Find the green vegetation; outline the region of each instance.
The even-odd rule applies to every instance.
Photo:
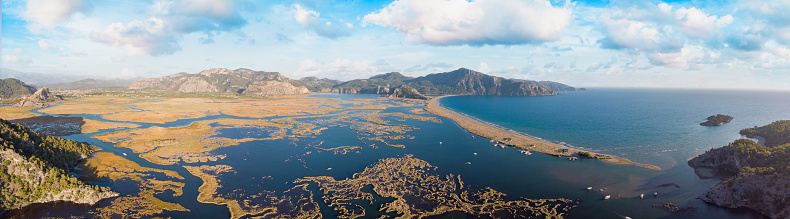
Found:
[[[32,86],[28,85],[21,81],[13,78],[9,78],[5,79],[0,79],[0,99],[10,99],[19,97],[28,96],[36,92],[36,88]],[[18,101],[17,99],[13,101]]]
[[[772,123],[766,126],[749,128],[741,130],[740,134],[744,135],[750,138],[761,137],[765,139],[765,146],[772,147],[784,144],[790,143],[790,120],[781,120]]]
[[[95,194],[106,190],[106,188],[87,185],[67,173],[76,166],[80,159],[89,156],[99,148],[88,144],[36,133],[22,126],[16,125],[0,118],[0,162],[0,177],[1,193],[0,212],[26,205],[33,202],[51,200],[75,200],[84,198],[86,191]]]
[[[766,147],[748,139],[740,139],[728,145],[733,148],[740,157],[745,157],[749,164],[750,165],[742,168],[741,172],[747,174],[769,175],[780,174],[786,176],[790,176],[790,144],[785,144],[774,147]]]
[[[594,155],[592,153],[584,151],[580,151],[582,152],[579,152],[579,156],[582,157],[590,158],[594,158]]]
[[[719,114],[712,116],[708,117],[706,122],[700,123],[700,125],[705,126],[717,126],[722,125],[728,123],[732,121],[733,117],[726,115],[720,114]]]

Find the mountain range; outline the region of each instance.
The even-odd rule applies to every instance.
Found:
[[[184,72],[164,77],[144,79],[140,78],[107,80],[90,78],[72,82],[52,84],[49,87],[64,89],[78,89],[124,87],[137,90],[146,89],[185,93],[225,92],[258,96],[304,94],[312,92],[327,93],[376,94],[392,97],[424,99],[426,95],[430,96],[439,95],[483,95],[528,96],[554,95],[558,92],[582,90],[561,83],[549,81],[536,81],[517,79],[506,79],[463,68],[448,72],[431,74],[418,77],[405,76],[397,72],[393,72],[374,76],[367,79],[358,79],[345,82],[326,78],[320,79],[316,77],[305,77],[298,80],[293,80],[284,76],[277,72],[254,71],[249,69],[243,68],[232,70],[221,68],[213,68],[194,74]],[[32,90],[16,89],[28,96],[36,91],[34,86]],[[4,73],[17,71],[3,69]],[[11,92],[3,90],[1,94],[5,95]]]
[[[462,68],[449,72],[431,74],[415,78],[402,75],[402,74],[395,72],[374,76],[368,79],[358,79],[345,82],[332,87],[333,91],[341,93],[358,93],[381,94],[404,85],[414,89],[421,94],[426,95],[442,95],[457,94],[480,95],[525,96],[555,95],[559,91],[569,91],[582,90],[558,82],[540,81],[542,82],[516,79],[507,79],[490,75],[464,68]]]
[[[221,68],[212,68],[196,74],[183,73],[157,78],[146,79],[138,81],[129,86],[129,89],[144,89],[165,90],[173,92],[186,93],[229,92],[233,93],[255,95],[259,96],[274,95],[302,94],[309,93],[308,89],[299,83],[284,76],[277,72],[271,72],[255,71],[243,68],[232,70]]]

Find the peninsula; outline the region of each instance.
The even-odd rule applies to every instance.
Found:
[[[501,128],[478,121],[450,110],[439,105],[438,101],[447,96],[442,96],[428,100],[426,105],[425,110],[435,115],[451,119],[464,129],[472,133],[495,141],[499,143],[514,147],[556,156],[572,156],[587,157],[597,159],[607,163],[633,165],[654,170],[661,170],[661,168],[653,165],[636,163],[624,158],[604,154],[600,154],[568,147],[540,140],[505,130]]]

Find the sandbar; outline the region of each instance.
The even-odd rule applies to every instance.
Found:
[[[624,158],[603,154],[596,153],[568,147],[540,140],[505,130],[495,126],[481,122],[440,106],[437,101],[446,96],[442,96],[428,100],[424,109],[435,115],[451,119],[464,129],[474,134],[499,142],[499,143],[514,147],[556,156],[579,156],[579,152],[587,152],[596,156],[600,160],[606,163],[633,165],[649,169],[658,170],[662,169],[653,165],[636,163]]]

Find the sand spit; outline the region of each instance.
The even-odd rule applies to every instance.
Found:
[[[440,106],[437,101],[445,96],[429,99],[426,104],[425,110],[435,115],[451,119],[464,129],[475,134],[495,141],[501,144],[551,155],[562,156],[575,156],[580,157],[580,152],[586,152],[597,159],[607,163],[616,164],[623,164],[634,165],[648,169],[661,170],[658,166],[636,163],[624,158],[603,154],[596,153],[568,147],[532,138],[481,122],[450,110]]]

